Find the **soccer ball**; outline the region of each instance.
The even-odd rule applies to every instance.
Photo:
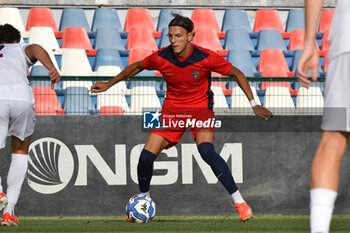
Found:
[[[138,194],[131,197],[126,206],[126,217],[127,221],[131,222],[142,223],[147,223],[151,221],[154,217],[156,212],[156,207],[155,203],[149,196],[142,194]]]

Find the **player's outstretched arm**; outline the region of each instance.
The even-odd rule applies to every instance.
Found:
[[[317,25],[323,3],[323,0],[305,0],[305,25],[306,29],[305,31],[304,50],[299,60],[298,65],[298,79],[301,84],[306,87],[309,87],[310,83],[310,80],[308,80],[308,70],[311,69],[312,71],[312,80],[317,82],[317,72],[319,64],[319,58],[316,46],[316,37]]]
[[[30,44],[32,45],[28,45],[25,49],[25,52],[29,59],[33,62],[39,61],[49,70],[49,74],[51,82],[51,88],[53,89],[55,83],[59,82],[60,78],[60,74],[59,73],[52,62],[47,52],[40,45],[34,44]]]
[[[138,61],[140,62],[136,62],[128,66],[120,73],[112,79],[106,82],[97,82],[91,87],[91,91],[92,93],[96,93],[103,92],[107,90],[115,84],[123,80],[131,77],[142,71],[144,69],[143,66],[143,61]]]
[[[250,102],[252,103],[252,101],[255,102],[254,99],[254,97],[249,84],[244,74],[238,69],[233,66],[229,72],[228,75],[233,77],[243,91]],[[263,119],[268,120],[269,117],[274,117],[274,116],[269,110],[265,108],[260,105],[254,104],[252,104],[253,112],[254,110],[255,115]]]

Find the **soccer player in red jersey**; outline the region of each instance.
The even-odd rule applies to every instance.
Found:
[[[136,62],[128,66],[119,74],[114,78],[107,82],[97,82],[91,88],[91,92],[96,93],[105,91],[118,82],[131,77],[142,71],[144,69],[160,71],[167,84],[167,94],[163,104],[162,113],[162,119],[166,119],[171,121],[184,120],[201,120],[212,119],[214,115],[213,108],[213,94],[210,88],[210,76],[212,71],[233,77],[242,89],[250,102],[256,115],[266,120],[273,115],[270,111],[261,106],[256,104],[248,82],[243,73],[219,55],[212,51],[195,45],[191,43],[194,35],[194,28],[193,23],[189,18],[174,14],[174,18],[169,24],[169,30],[168,34],[170,45],[155,52],[142,61]],[[193,124],[190,128],[193,137],[196,142],[199,152],[204,161],[208,163],[217,177],[232,197],[234,205],[240,216],[240,221],[245,221],[251,218],[253,214],[250,207],[244,200],[240,193],[231,173],[226,163],[219,154],[216,153],[213,146],[214,136],[214,130],[212,125],[201,127]],[[140,191],[145,194],[149,195],[150,183],[152,176],[154,161],[163,149],[167,149],[179,142],[186,128],[178,126],[157,129],[153,129],[149,136],[139,159],[138,168],[138,178]]]

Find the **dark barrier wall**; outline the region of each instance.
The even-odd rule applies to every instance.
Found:
[[[125,211],[125,205],[130,197],[138,192],[136,167],[140,151],[147,138],[149,132],[142,130],[141,116],[75,116],[53,117],[42,116],[37,118],[36,130],[32,140],[30,153],[31,159],[27,178],[23,186],[22,193],[16,210],[18,214],[24,216],[123,215]],[[220,118],[223,127],[217,130],[215,144],[216,151],[226,160],[237,182],[241,192],[256,214],[278,213],[287,214],[308,214],[309,198],[308,194],[310,165],[321,135],[319,129],[320,117],[294,116],[276,118],[266,122],[255,117],[229,116]],[[201,159],[190,133],[186,131],[180,143],[175,147],[161,154],[155,164],[154,177],[152,181],[151,194],[157,205],[157,215],[210,215],[235,213],[234,208],[227,202],[230,198],[226,191],[216,179],[210,169]],[[343,163],[339,197],[336,204],[336,213],[350,213],[350,206],[346,200],[350,185],[348,177],[350,160],[346,156]],[[2,154],[0,161],[2,182],[6,191],[6,176],[10,160],[10,140],[7,140],[7,147]]]

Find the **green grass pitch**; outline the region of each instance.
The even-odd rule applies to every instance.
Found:
[[[301,215],[285,216],[287,215],[257,215],[251,220],[244,223],[240,222],[237,215],[218,215],[214,216],[173,216],[169,217],[161,216],[157,216],[151,223],[145,224],[128,223],[124,217],[30,217],[19,217],[20,222],[20,226],[16,227],[0,227],[0,232],[62,232],[66,233],[75,232],[126,232],[131,233],[148,232],[175,233],[184,232],[192,233],[199,232],[204,233],[208,232],[223,233],[229,232],[240,233],[294,233],[309,232],[309,216]],[[335,215],[332,220],[331,233],[341,233],[350,232],[350,215]]]

